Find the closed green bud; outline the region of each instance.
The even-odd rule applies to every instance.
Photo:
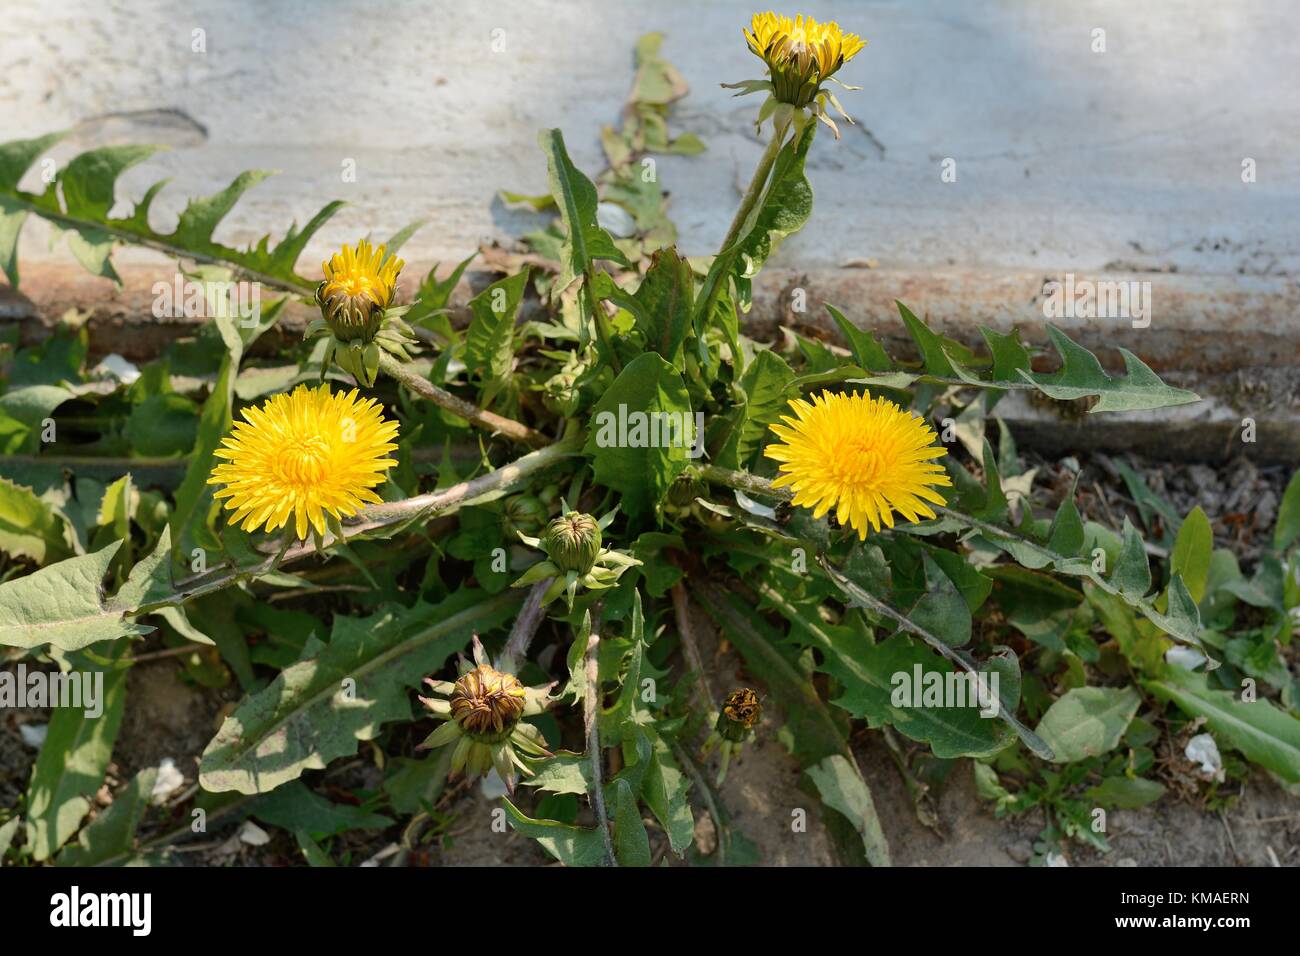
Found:
[[[539,530],[547,516],[547,508],[539,498],[531,495],[517,495],[507,499],[504,509],[507,531],[520,531],[531,535]]]
[[[574,511],[550,521],[541,538],[541,544],[551,561],[562,574],[572,571],[584,576],[592,570],[602,546],[602,532],[596,519],[590,515]]]
[[[689,511],[695,503],[695,499],[707,495],[707,485],[699,479],[692,476],[681,476],[669,488],[667,495],[667,504],[675,511]]]

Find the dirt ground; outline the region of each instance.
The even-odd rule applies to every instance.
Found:
[[[1213,812],[1171,791],[1144,810],[1112,810],[1108,822],[1109,854],[1067,843],[1070,866],[1300,866],[1300,799],[1287,795],[1262,772],[1255,771],[1223,811]],[[874,798],[896,865],[1014,866],[1028,863],[1045,822],[1040,810],[1000,821],[976,794],[970,760],[957,761],[941,787],[931,793],[932,827],[923,822],[881,733],[867,730],[854,737],[855,754]],[[100,807],[138,770],[171,758],[185,779],[169,802],[171,813],[155,813],[143,836],[147,840],[182,821],[180,806],[197,782],[198,756],[239,694],[234,687],[213,691],[185,681],[175,658],[137,664],[130,673],[126,709],[106,787],[97,796]],[[734,761],[720,794],[735,827],[757,846],[765,865],[834,866],[838,856],[820,819],[818,801],[800,786],[799,766],[775,738],[783,718],[774,706],[767,708],[756,740]],[[1210,516],[1218,545],[1231,547],[1248,566],[1273,523],[1288,470],[1239,460],[1219,467],[1166,465],[1132,459],[1152,489],[1169,498],[1181,514],[1198,501]],[[484,796],[481,786],[460,783],[444,792],[432,838],[422,850],[401,858],[409,865],[546,865],[552,862],[532,840],[490,826],[495,802]],[[278,866],[301,863],[301,853],[290,834],[265,826],[270,841],[256,846],[238,838],[238,812],[215,824],[207,835],[180,842],[168,859],[177,864]],[[22,739],[21,725],[45,723],[49,714],[38,710],[7,710],[0,719],[0,805],[13,806],[24,789],[37,751]],[[1112,461],[1101,457],[1085,462],[1078,500],[1086,515],[1116,526],[1125,512],[1137,515]],[[334,843],[335,856],[353,865],[390,863],[407,819],[385,830],[352,832]],[[304,778],[310,786],[331,794],[379,789],[382,776],[363,747],[356,759]],[[695,615],[710,683],[727,687],[739,662],[732,650],[720,648],[706,616]],[[1026,464],[1043,466],[1036,487],[1064,482],[1067,476],[1030,457]],[[696,802],[697,834],[707,844],[713,823]],[[807,831],[792,832],[791,809],[808,811]],[[671,864],[663,839],[651,828],[653,846]]]

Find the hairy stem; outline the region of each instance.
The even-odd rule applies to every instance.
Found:
[[[622,366],[614,347],[609,325],[609,319],[600,300],[596,297],[593,287],[593,270],[589,268],[583,278],[583,292],[588,308],[591,312],[598,336],[609,357],[610,364],[616,376],[621,372]]]
[[[381,353],[379,366],[382,371],[418,395],[433,402],[442,408],[468,421],[474,426],[535,447],[541,447],[552,442],[547,436],[519,422],[480,408],[469,402],[433,384],[411,370],[387,353]]]
[[[399,501],[368,506],[342,526],[345,541],[366,533],[410,522],[423,521],[439,514],[454,510],[482,496],[514,487],[537,472],[578,452],[577,439],[567,439],[530,453],[495,471],[435,492]],[[279,559],[273,554],[260,564],[250,568],[220,569],[177,582],[177,592],[157,604],[176,604],[226,587],[241,579],[267,573],[272,567],[291,563],[316,552],[313,542],[303,541],[289,547]],[[333,534],[326,534],[323,546],[327,547],[337,540]]]
[[[730,257],[743,227],[763,194],[775,162],[784,143],[785,136],[791,124],[789,120],[774,123],[773,134],[763,153],[720,247],[717,258]],[[711,314],[721,289],[727,281],[726,266],[717,272],[705,291],[704,301],[698,314],[706,321]]]
[[[543,600],[546,591],[551,585],[553,578],[547,578],[535,583],[530,590],[523,606],[515,621],[505,647],[499,659],[498,669],[511,673],[516,673],[519,665],[525,658],[530,644],[544,616],[544,607]]]
[[[584,731],[592,778],[591,796],[604,844],[606,866],[618,866],[614,852],[603,791],[603,757],[599,736],[599,635],[603,603],[599,602],[593,609],[593,625],[589,635],[585,654]]]
[[[793,499],[793,492],[787,488],[775,488],[769,479],[753,475],[747,472],[727,469],[711,465],[697,466],[696,473],[700,479],[744,492],[750,495],[756,495],[783,500]]]
[[[680,581],[672,586],[671,593],[678,632],[691,667],[700,676],[695,686],[695,694],[702,713],[707,714],[718,705],[707,675],[691,621],[689,599],[684,586]]]

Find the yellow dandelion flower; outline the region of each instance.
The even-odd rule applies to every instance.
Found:
[[[801,15],[792,18],[768,12],[752,16],[751,29],[743,31],[750,50],[767,64],[776,101],[800,107],[808,106],[821,91],[821,85],[864,48],[865,42],[855,34],[843,32],[836,22],[818,23],[814,18]]]
[[[336,519],[356,514],[365,503],[382,501],[373,489],[384,481],[385,471],[398,463],[385,455],[396,449],[397,422],[385,419],[375,399],[360,400],[358,391],[331,393],[328,384],[313,389],[301,384],[290,394],[276,394],[259,408],[249,408],[213,455],[226,460],[215,467],[207,483],[226,486],[214,494],[234,516],[229,519],[249,532],[263,526],[271,533],[293,520],[297,538],[307,539],[309,526],[323,536],[329,515]]]
[[[772,482],[775,487],[790,486],[794,491],[793,504],[812,509],[818,519],[834,508],[839,524],[853,527],[864,540],[869,528],[894,527],[894,510],[910,521],[936,517],[928,502],[941,505],[946,501],[932,486],[951,486],[951,481],[940,465],[932,460],[944,456],[945,448],[933,444],[936,434],[924,421],[883,398],[872,399],[864,394],[841,394],[825,391],[808,402],[802,399],[790,401],[796,417],[782,416],[783,423],[770,426],[783,443],[768,445],[764,455],[781,463],[781,474]]]
[[[345,246],[321,266],[325,277],[317,290],[317,300],[324,316],[337,338],[344,341],[355,338],[370,340],[379,329],[384,311],[391,305],[395,294],[397,278],[404,264],[403,260],[394,256],[386,259],[386,245],[372,247],[369,241],[361,240],[354,248]]]

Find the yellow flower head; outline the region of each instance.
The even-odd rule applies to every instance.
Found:
[[[393,302],[397,278],[404,264],[403,260],[394,256],[385,261],[386,245],[372,247],[368,240],[361,240],[354,248],[346,246],[322,266],[325,279],[317,288],[317,300],[324,316],[337,338],[344,341],[356,338],[371,340],[379,329],[384,311]]]
[[[752,16],[751,29],[743,31],[750,50],[768,65],[775,100],[798,107],[808,106],[821,90],[821,85],[864,47],[866,43],[855,34],[843,32],[836,22],[819,23],[811,17],[797,16],[793,19],[769,12]]]
[[[793,504],[813,509],[815,519],[835,508],[839,524],[853,527],[864,540],[868,529],[893,528],[895,510],[911,521],[936,517],[926,501],[942,505],[946,501],[932,486],[951,486],[951,480],[934,459],[944,456],[945,448],[932,444],[937,435],[925,422],[883,398],[872,399],[864,394],[841,394],[824,391],[809,402],[801,399],[790,401],[796,417],[782,416],[783,423],[770,426],[783,443],[768,445],[764,455],[782,463],[774,487],[793,487]]]
[[[396,449],[397,422],[383,419],[380,406],[372,399],[360,400],[357,391],[332,393],[326,384],[313,389],[301,384],[290,394],[276,394],[259,408],[243,410],[244,421],[238,422],[213,455],[226,460],[215,467],[207,483],[226,486],[214,494],[234,516],[229,520],[250,532],[264,525],[269,533],[286,525],[292,516],[297,538],[307,539],[309,525],[323,536],[328,515],[336,519],[356,514],[365,503],[382,501],[372,489],[384,481],[385,471],[398,463],[385,455]]]

